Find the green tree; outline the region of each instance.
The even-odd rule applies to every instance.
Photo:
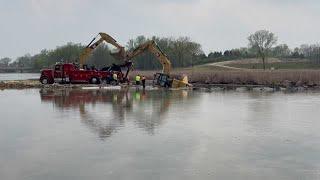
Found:
[[[82,44],[67,43],[67,45],[59,46],[54,50],[49,52],[48,55],[48,60],[50,65],[60,61],[61,62],[78,62],[80,54],[85,46],[80,45]]]
[[[289,45],[283,44],[281,44],[277,46],[273,48],[272,47],[271,53],[274,57],[278,57],[282,58],[285,57],[289,57],[291,53],[291,51],[288,46]]]
[[[5,57],[3,58],[1,58],[0,61],[0,66],[2,66],[7,67],[11,61],[11,58]]]
[[[121,63],[120,62],[110,55],[110,51],[107,45],[102,44],[94,50],[92,54],[89,58],[87,62],[87,64],[94,66],[98,68],[102,68],[108,66],[109,66],[114,63],[117,64]]]
[[[146,42],[149,40],[154,40],[160,48],[168,57],[171,62],[173,67],[184,67],[199,63],[204,60],[202,58],[206,57],[201,49],[201,45],[197,43],[193,42],[187,37],[181,37],[177,39],[171,38],[161,38],[157,37],[147,38],[143,36],[139,36],[136,38],[131,40],[127,43],[127,47],[130,52],[141,44]],[[155,56],[149,52],[146,52],[133,59],[136,68],[141,69],[160,69],[161,65]]]

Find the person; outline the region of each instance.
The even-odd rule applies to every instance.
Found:
[[[142,76],[142,84],[144,90],[145,88],[145,84],[146,80],[145,76]]]
[[[118,77],[116,73],[113,73],[113,76],[112,76],[115,83],[116,84],[118,84]]]
[[[136,85],[140,85],[140,80],[141,78],[139,74],[135,77]]]

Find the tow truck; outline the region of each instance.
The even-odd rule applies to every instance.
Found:
[[[71,84],[80,83],[99,84],[103,82],[108,83],[112,81],[113,74],[117,74],[118,79],[121,80],[123,79],[123,73],[120,71],[102,71],[94,69],[95,68],[89,69],[90,68],[84,69],[80,69],[76,64],[72,63],[56,63],[53,69],[45,69],[41,71],[40,81],[43,85],[44,84],[63,83],[73,83]]]
[[[109,35],[101,32],[97,36],[93,38],[90,42],[84,49],[80,55],[79,60],[80,58],[79,65],[75,63],[67,63],[59,62],[54,65],[53,69],[45,69],[41,70],[40,82],[43,84],[52,84],[56,82],[59,83],[81,83],[100,84],[101,82],[112,83],[113,79],[113,74],[117,74],[117,80],[120,82],[126,82],[127,78],[126,78],[130,68],[131,68],[132,64],[131,62],[124,62],[123,64],[117,65],[114,64],[110,67],[99,70],[93,67],[90,68],[85,64],[86,60],[95,48],[104,41],[111,44],[116,47],[118,51],[111,54],[115,57],[123,56],[124,51],[124,47],[118,44],[116,40]],[[123,67],[127,68],[127,72],[125,76],[121,70]],[[99,35],[101,39],[96,40]]]

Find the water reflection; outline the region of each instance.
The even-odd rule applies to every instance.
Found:
[[[45,103],[53,103],[54,108],[63,115],[63,112],[79,112],[74,114],[79,116],[81,122],[93,132],[97,134],[101,139],[105,139],[125,126],[126,122],[132,122],[139,128],[150,134],[155,134],[155,129],[163,124],[169,111],[171,104],[174,102],[187,100],[194,96],[189,96],[191,92],[183,90],[175,91],[167,91],[163,90],[155,91],[148,91],[138,90],[134,91],[126,89],[117,91],[103,90],[92,90],[70,89],[57,90],[41,89],[40,92],[41,101]]]

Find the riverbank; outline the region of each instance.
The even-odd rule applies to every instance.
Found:
[[[297,84],[289,81],[283,83],[279,85],[271,84],[247,84],[225,83],[210,83],[199,81],[201,82],[193,82],[191,87],[188,89],[197,90],[206,90],[210,91],[215,90],[241,90],[241,91],[245,90],[249,91],[251,90],[266,91],[302,91],[313,90],[320,91],[320,86],[314,85],[310,86],[306,85],[297,86]],[[50,85],[42,85],[39,81],[35,80],[16,80],[14,81],[0,81],[0,90],[9,89],[43,89],[41,88],[48,89],[97,89],[101,88],[108,89],[133,88],[138,88],[134,85],[124,85],[116,86],[104,85],[82,84],[57,84],[57,83]],[[152,81],[149,80],[147,83],[147,90],[152,89]]]
[[[239,70],[217,71],[204,71],[196,69],[182,70],[175,70],[171,76],[179,79],[182,74],[188,75],[190,83],[196,85],[207,87],[208,86],[215,86],[215,85],[228,87],[233,86],[242,86],[246,87],[259,86],[275,88],[279,87],[284,88],[294,88],[317,89],[320,87],[320,70],[265,70]],[[152,79],[154,72],[152,71],[135,71],[131,73],[131,75],[140,74],[145,75],[148,79]]]
[[[193,85],[193,89],[237,89],[242,88],[250,90],[255,88],[262,89],[267,89],[279,90],[283,89],[290,90],[320,90],[320,70],[276,70],[272,71],[254,70],[239,70],[217,71],[209,71],[199,70],[195,69],[188,69],[174,70],[171,76],[180,80],[182,74],[186,74],[189,78],[189,82]],[[42,85],[36,78],[25,80],[0,80],[0,89],[15,89],[38,88],[49,88],[53,89],[60,88],[76,88],[91,87],[95,88],[102,87],[108,87],[108,85],[75,84],[64,84]],[[147,79],[147,85],[151,87],[153,76],[156,71],[134,71],[130,73],[130,79],[134,79],[135,74],[145,75]]]

